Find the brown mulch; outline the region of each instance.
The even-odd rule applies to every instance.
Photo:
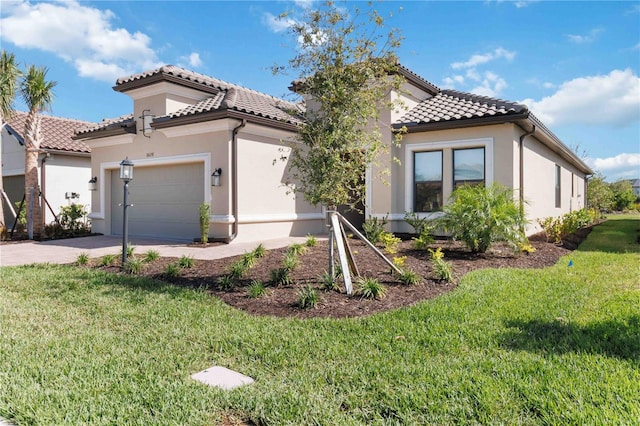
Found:
[[[298,257],[299,262],[292,272],[293,285],[271,286],[271,270],[280,267],[287,248],[269,250],[232,290],[222,290],[217,283],[219,278],[227,273],[232,263],[239,260],[240,256],[216,260],[193,260],[194,266],[181,270],[178,278],[168,277],[164,271],[168,264],[179,260],[175,258],[160,258],[144,265],[141,275],[182,286],[204,289],[228,304],[251,314],[301,318],[318,317],[331,317],[336,318],[361,316],[411,305],[423,300],[433,298],[454,289],[458,281],[469,271],[485,268],[542,268],[556,264],[560,257],[570,252],[569,248],[546,242],[542,234],[530,237],[530,243],[536,250],[532,253],[514,253],[504,246],[495,245],[485,254],[471,254],[460,242],[436,241],[431,248],[441,247],[447,261],[453,266],[454,282],[447,282],[436,280],[432,271],[429,251],[414,250],[410,239],[406,238],[398,245],[398,252],[392,256],[406,256],[405,266],[419,274],[423,281],[416,285],[403,285],[390,271],[390,267],[360,240],[348,240],[361,276],[376,278],[387,288],[386,297],[379,300],[364,299],[357,295],[348,296],[341,282],[341,292],[324,290],[320,276],[328,269],[328,241],[319,241],[317,245]],[[320,300],[316,308],[302,309],[297,305],[300,289],[310,284],[316,290]],[[260,280],[266,286],[266,293],[258,298],[249,298],[248,287],[253,280]],[[112,272],[119,272],[119,265],[100,268]],[[97,268],[98,259],[92,261],[93,267]]]

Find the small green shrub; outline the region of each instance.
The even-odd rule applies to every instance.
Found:
[[[180,274],[181,269],[179,265],[175,263],[170,263],[168,264],[167,264],[164,270],[164,275],[171,278],[175,278],[179,276]]]
[[[264,284],[259,280],[253,280],[249,286],[248,289],[248,297],[253,298],[258,298],[264,295],[266,290],[265,289]]]
[[[246,263],[245,263],[243,259],[241,259],[231,264],[228,275],[232,277],[233,279],[238,280],[244,277],[246,273],[247,269]]]
[[[371,299],[381,299],[385,297],[387,291],[386,287],[382,284],[376,279],[372,278],[359,278],[356,283],[357,287],[356,294],[359,294],[362,298]]]
[[[302,255],[306,253],[308,249],[305,245],[298,243],[294,243],[289,246],[287,250],[287,254],[295,256]]]
[[[425,217],[420,218],[417,213],[413,212],[405,212],[404,217],[404,221],[412,227],[413,227],[415,235],[421,235],[425,230],[429,233],[429,219]]]
[[[320,277],[320,281],[324,290],[331,291],[339,291],[340,287],[338,282],[336,278],[331,275],[328,271],[324,271],[322,275]]]
[[[192,268],[194,264],[194,259],[191,257],[186,255],[182,255],[178,260],[178,265],[182,268]]]
[[[388,215],[385,215],[383,218],[379,219],[376,217],[371,217],[364,222],[363,227],[364,236],[373,244],[377,244],[380,242],[380,238],[382,234],[386,229],[384,228],[388,221]]]
[[[577,231],[596,222],[599,217],[599,212],[594,209],[579,209],[558,217],[547,217],[536,220],[545,233],[547,242],[552,241],[557,244],[561,244],[564,238]]]
[[[236,284],[235,280],[232,276],[228,275],[223,275],[218,278],[217,283],[220,288],[224,290],[230,290],[234,288]]]
[[[83,266],[87,265],[89,261],[89,257],[88,253],[84,252],[79,254],[76,260],[76,265]]]
[[[299,261],[297,257],[294,253],[290,252],[288,252],[283,259],[282,266],[283,268],[288,270],[291,271],[299,264]]]
[[[403,269],[406,263],[407,257],[408,256],[396,256],[392,258],[391,261],[395,267],[396,266],[399,269]]]
[[[101,259],[99,265],[102,266],[111,266],[115,261],[117,257],[117,255],[113,254],[105,254]]]
[[[317,240],[315,236],[313,235],[307,235],[306,242],[305,240],[305,245],[308,247],[315,247],[317,244]]]
[[[200,229],[201,241],[205,246],[208,242],[208,237],[210,225],[210,205],[207,203],[202,203],[199,208],[199,221]]]
[[[263,244],[261,242],[252,252],[256,258],[262,258],[266,254],[266,250]]]
[[[124,265],[124,271],[130,274],[137,274],[141,273],[144,267],[144,264],[141,259],[140,259],[133,256],[129,257]]]
[[[298,293],[298,306],[303,309],[311,309],[316,307],[318,303],[319,299],[318,295],[315,289],[309,285],[304,286]]]
[[[77,235],[87,233],[90,231],[90,226],[86,218],[88,212],[84,206],[76,203],[66,206],[62,206],[58,216],[58,220],[64,231],[72,235]]]
[[[156,260],[159,258],[159,252],[155,250],[151,249],[144,253],[143,261],[148,263]]]
[[[240,261],[246,268],[253,268],[256,264],[258,259],[254,252],[250,252],[243,254]]]
[[[127,245],[126,249],[127,257],[132,257],[134,253],[135,249],[135,247],[129,242]]]
[[[434,238],[431,234],[430,229],[425,227],[422,231],[417,238],[412,238],[413,243],[412,244],[414,249],[419,250],[427,250],[428,246],[434,242]]]
[[[419,274],[418,274],[412,270],[408,269],[406,269],[402,271],[402,272],[398,277],[398,278],[403,284],[410,285],[415,285],[421,282],[421,278]]]
[[[284,286],[293,284],[293,280],[291,276],[291,270],[283,267],[282,267],[271,270],[271,281],[273,285],[278,286]]]
[[[432,266],[436,279],[447,282],[451,282],[453,278],[453,273],[451,264],[444,259],[444,253],[440,250],[442,249],[438,247],[436,251],[429,249],[429,251],[431,254]]]
[[[383,231],[379,237],[379,243],[383,245],[384,251],[389,254],[393,254],[397,253],[397,247],[401,240],[401,239],[397,237],[393,234],[389,232]]]
[[[504,242],[516,251],[525,237],[523,231],[526,222],[523,214],[513,197],[513,191],[495,182],[490,186],[486,187],[482,185],[465,185],[455,190],[452,195],[449,203],[444,206],[444,216],[435,220],[436,225],[451,233],[452,238],[462,241],[473,253],[484,253],[495,242]]]

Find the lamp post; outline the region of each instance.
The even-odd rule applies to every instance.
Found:
[[[129,207],[128,200],[128,183],[133,180],[133,170],[134,164],[126,157],[120,164],[120,177],[124,183],[123,212],[123,231],[122,254],[122,267],[124,268],[127,261],[127,251],[128,229],[128,225],[127,208]]]

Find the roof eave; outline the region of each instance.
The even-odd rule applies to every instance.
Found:
[[[96,139],[115,136],[119,136],[129,134],[136,134],[136,126],[135,122],[133,122],[128,124],[116,126],[109,126],[103,129],[99,129],[83,133],[72,136],[72,140],[87,140]]]
[[[118,92],[125,93],[132,90],[162,82],[167,82],[204,92],[216,94],[220,91],[220,88],[180,77],[165,73],[159,71],[159,73],[146,77],[114,85],[113,90]]]
[[[170,118],[171,117],[164,117],[160,120],[156,119],[153,123],[154,128],[159,129],[204,122],[228,118],[239,119],[245,119],[249,122],[283,130],[294,131],[298,130],[298,125],[294,123],[282,121],[239,111],[226,109],[202,113]]]

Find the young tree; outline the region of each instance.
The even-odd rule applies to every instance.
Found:
[[[27,203],[27,211],[32,213],[27,215],[27,227],[30,220],[33,231],[33,236],[38,237],[42,234],[44,224],[40,202],[40,190],[38,182],[37,163],[42,138],[40,130],[40,112],[48,109],[53,101],[53,88],[57,83],[53,81],[46,81],[46,75],[48,70],[44,67],[37,67],[32,65],[28,68],[20,85],[20,92],[29,110],[25,125],[25,191]],[[29,195],[33,192],[33,196]]]
[[[628,180],[619,180],[619,181],[612,183],[610,187],[613,193],[614,207],[616,211],[622,211],[633,208],[633,205],[637,198],[633,190],[632,183]]]
[[[293,85],[294,90],[304,95],[307,102],[304,119],[294,142],[290,144],[290,153],[281,159],[288,161],[289,173],[288,185],[295,192],[304,194],[306,200],[312,204],[334,207],[344,205],[353,207],[364,200],[366,187],[365,172],[389,146],[382,141],[379,120],[381,109],[393,107],[388,95],[392,89],[399,89],[403,79],[394,71],[398,68],[395,51],[399,46],[400,40],[395,29],[383,34],[385,20],[373,9],[365,13],[355,9],[353,14],[329,1],[318,9],[307,11],[303,20],[295,22],[290,29],[298,45],[297,55],[284,67],[275,67],[273,72],[282,73],[288,70],[295,72],[298,78]]]
[[[614,198],[613,192],[602,174],[598,173],[588,180],[587,191],[587,206],[590,208],[596,209],[600,212],[610,211],[613,208]]]
[[[18,80],[21,74],[13,53],[9,54],[7,51],[3,50],[0,56],[0,131],[4,128],[5,122],[5,118],[9,118],[14,110],[13,105],[18,86]],[[4,227],[4,201],[0,200],[0,228]],[[3,190],[2,167],[2,163],[0,160],[0,191]],[[0,154],[2,151],[2,142],[0,137]]]

